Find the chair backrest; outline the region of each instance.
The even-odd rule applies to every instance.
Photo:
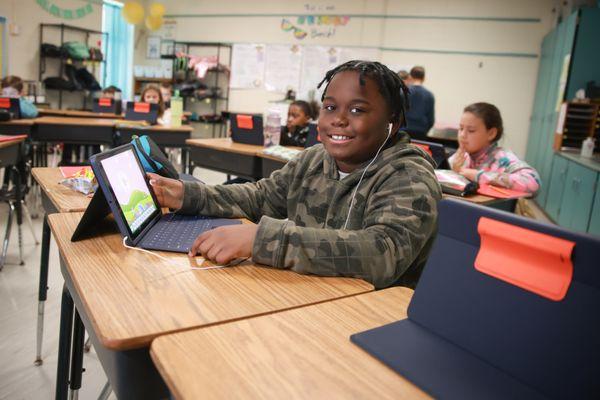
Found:
[[[431,155],[434,160],[436,164],[436,169],[450,169],[450,166],[448,162],[448,156],[444,146],[442,144],[426,141],[421,140],[411,139],[411,143],[423,149]]]
[[[263,117],[259,114],[230,113],[229,117],[231,130],[231,138],[234,142],[247,144],[262,145],[264,144],[263,124]]]
[[[12,119],[20,119],[21,117],[20,106],[20,102],[18,98],[0,97],[0,109],[4,109],[10,113]]]
[[[93,104],[93,109],[92,107],[93,112],[102,113],[110,113],[120,115],[121,113],[122,104],[121,100],[116,100],[112,98],[95,98]]]
[[[126,120],[139,120],[146,121],[153,125],[157,123],[158,116],[159,106],[158,104],[145,103],[141,102],[127,102],[125,117]]]
[[[552,225],[541,223],[512,214],[456,200],[443,200],[439,205],[439,229],[437,238],[408,310],[410,320],[551,398],[584,398],[593,393],[600,394],[600,333],[600,237],[577,233]]]

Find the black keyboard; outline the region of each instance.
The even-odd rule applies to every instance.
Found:
[[[192,216],[169,213],[164,215],[146,234],[140,244],[140,247],[147,249],[187,253],[195,240],[200,234],[217,226],[237,224],[241,221],[224,219],[219,219],[201,216]]]

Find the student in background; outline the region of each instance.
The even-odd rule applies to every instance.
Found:
[[[441,191],[434,174],[434,161],[422,150],[409,144],[408,135],[398,129],[404,123],[406,87],[395,72],[377,62],[355,60],[343,64],[329,71],[319,86],[325,84],[318,126],[323,145],[307,149],[269,177],[254,183],[210,186],[198,183],[180,181],[149,174],[150,182],[161,205],[172,208],[183,214],[199,214],[232,218],[246,218],[256,223],[216,228],[199,236],[189,252],[193,255],[199,252],[206,258],[222,264],[237,258],[251,257],[254,262],[277,268],[325,276],[345,276],[365,279],[380,288],[396,285],[415,287],[433,241],[437,217],[437,202],[441,197]]]
[[[409,73],[405,70],[400,70],[399,72],[398,70],[398,75],[405,85],[409,85],[410,83],[410,77]]]
[[[164,103],[161,92],[158,86],[154,85],[147,85],[143,91],[141,95],[141,101],[146,103],[155,104],[159,105],[158,113],[158,117],[157,121],[159,125],[170,125],[170,109],[165,112],[165,108]]]
[[[33,118],[37,117],[38,113],[37,107],[32,103],[22,97],[24,85],[23,81],[19,76],[10,75],[3,78],[0,84],[2,91],[1,96],[4,97],[18,98],[19,102],[21,117],[24,118]]]
[[[319,111],[316,102],[309,103],[302,100],[296,100],[289,105],[286,125],[282,127],[280,144],[286,146],[293,146],[304,147],[309,131],[309,124],[311,120],[317,120]]]
[[[450,157],[449,161],[454,171],[479,184],[490,184],[533,194],[538,191],[540,184],[540,179],[537,171],[520,159],[512,152],[499,146],[498,142],[503,134],[503,122],[500,112],[496,106],[482,102],[468,105],[464,110],[460,122],[458,135],[459,147],[458,151]]]
[[[117,93],[121,93],[120,89],[113,85],[112,85],[103,89],[101,94],[101,98],[109,98],[114,99],[117,97]]]
[[[412,138],[422,140],[427,140],[427,134],[434,124],[435,118],[435,100],[433,94],[422,85],[425,79],[425,69],[421,66],[416,66],[411,69],[409,79],[409,108],[406,117],[407,122],[404,128]]]
[[[164,104],[165,104],[165,109],[169,109],[170,107],[170,103],[172,95],[172,86],[170,83],[166,82],[162,82],[160,86],[160,90]]]

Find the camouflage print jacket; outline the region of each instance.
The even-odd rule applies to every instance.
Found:
[[[327,276],[345,276],[365,279],[378,288],[394,285],[415,286],[428,255],[437,225],[437,202],[442,196],[433,171],[433,160],[420,149],[408,144],[408,135],[399,132],[390,142],[368,169],[358,190],[346,230],[342,229],[346,220],[352,194],[363,170],[357,170],[340,181],[337,165],[321,145],[310,147],[270,176],[255,183],[210,186],[184,181],[184,201],[180,213],[209,215],[221,217],[246,218],[259,224],[252,257],[254,262],[278,268],[288,268],[300,273],[309,273]]]

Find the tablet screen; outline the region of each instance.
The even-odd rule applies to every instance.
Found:
[[[154,215],[158,209],[154,201],[141,169],[131,149],[100,160],[109,184],[132,234],[135,236],[138,232]]]

